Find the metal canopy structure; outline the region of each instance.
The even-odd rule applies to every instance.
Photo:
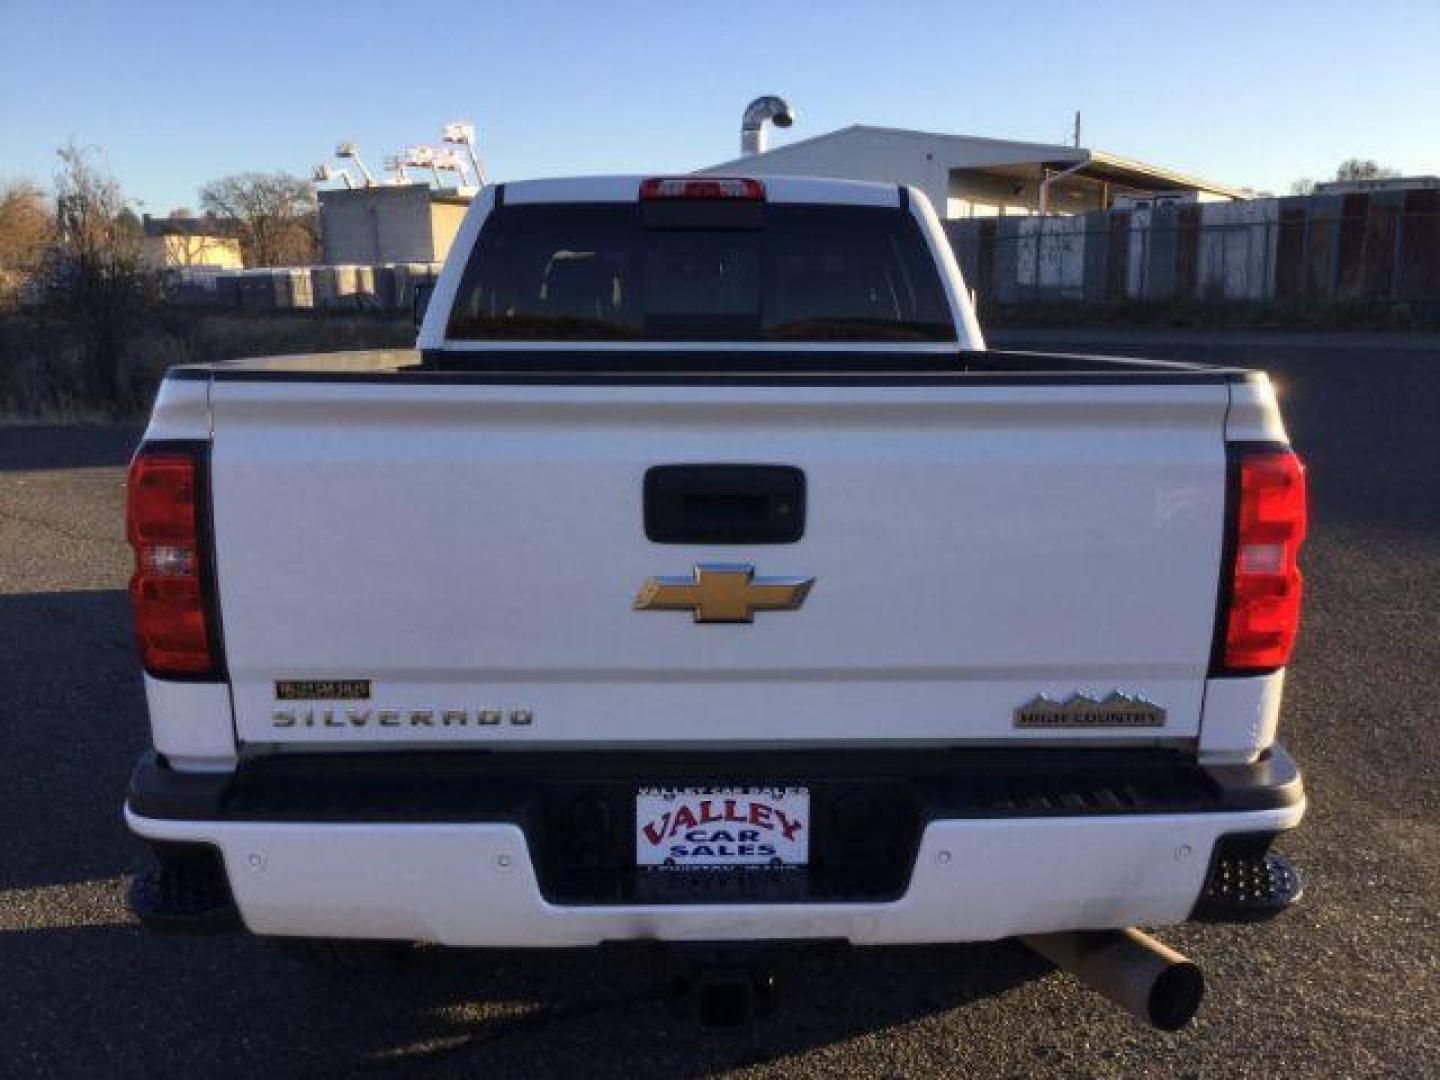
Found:
[[[705,173],[735,172],[758,175],[809,175],[907,183],[925,190],[942,215],[949,200],[972,198],[1038,211],[1070,212],[1106,208],[1115,194],[1194,193],[1200,199],[1231,200],[1247,197],[1240,189],[1096,149],[864,125],[852,126],[700,170]]]

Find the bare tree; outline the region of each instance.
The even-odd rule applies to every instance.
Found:
[[[207,184],[200,190],[201,205],[209,212],[234,221],[239,229],[246,264],[252,266],[276,266],[306,264],[313,261],[317,247],[317,231],[315,225],[316,201],[312,185],[302,178],[282,172],[268,174],[249,172],[226,177]]]
[[[36,186],[24,180],[13,180],[0,184],[0,303],[13,302],[23,285],[31,280],[40,267],[55,226],[44,196]]]
[[[115,216],[115,223],[117,231],[122,237],[138,239],[143,237],[144,231],[142,220],[130,205],[124,205]]]
[[[1374,159],[1351,158],[1342,162],[1337,168],[1333,178],[1334,182],[1348,182],[1399,177],[1399,172],[1391,167],[1379,165]],[[1311,177],[1303,177],[1292,182],[1290,189],[1291,195],[1310,195],[1315,193],[1318,182]]]
[[[1351,158],[1341,163],[1337,168],[1334,180],[1341,182],[1391,178],[1399,176],[1399,172],[1387,166],[1382,166],[1372,159]]]
[[[58,151],[61,166],[55,177],[56,229],[46,274],[49,301],[77,337],[81,362],[79,393],[120,412],[131,404],[131,383],[126,367],[127,346],[140,331],[154,295],[154,281],[142,266],[140,234],[116,181],[93,162],[92,152],[72,144]]]

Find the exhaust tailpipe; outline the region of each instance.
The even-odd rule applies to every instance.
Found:
[[[1198,966],[1177,952],[1134,928],[1122,930],[1081,931],[1022,936],[1024,944],[1136,1017],[1161,1030],[1173,1032],[1185,1027],[1196,1015],[1204,994],[1204,980]]]

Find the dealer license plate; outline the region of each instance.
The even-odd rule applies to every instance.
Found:
[[[807,787],[783,786],[720,786],[671,788],[645,787],[636,792],[636,861],[639,866],[678,868],[701,868],[745,866],[803,866],[808,862],[810,822],[810,795]]]

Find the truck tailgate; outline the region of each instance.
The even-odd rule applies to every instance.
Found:
[[[254,745],[695,745],[1175,740],[1196,736],[1212,640],[1224,518],[1226,385],[1221,380],[1128,385],[1065,380],[937,385],[586,385],[217,379],[213,384],[212,519],[224,644],[240,741]],[[658,544],[645,537],[642,480],[652,465],[762,463],[803,469],[807,487],[805,532],[794,544]],[[815,579],[799,610],[757,612],[753,623],[698,624],[684,611],[635,611],[633,601],[649,577],[689,575],[705,563],[750,564],[758,575]],[[1016,711],[1042,694],[1060,702],[1080,693],[1100,702],[1116,690],[1164,709],[1162,725],[1017,725]]]

